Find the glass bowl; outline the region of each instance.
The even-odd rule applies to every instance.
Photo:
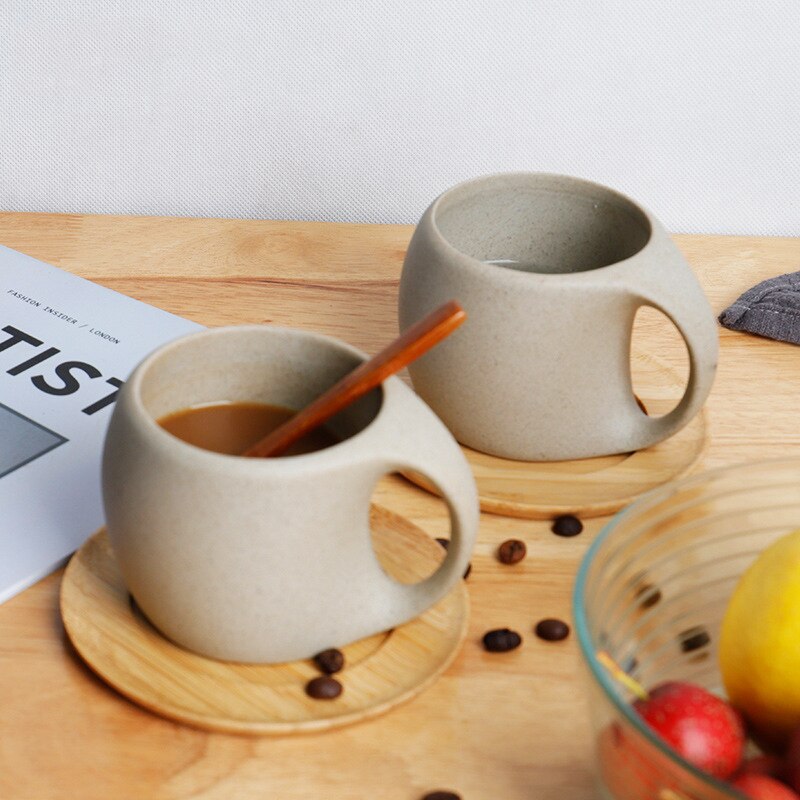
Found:
[[[800,527],[800,460],[779,460],[724,468],[672,483],[648,494],[612,518],[584,557],[577,577],[573,600],[576,632],[587,671],[600,796],[617,800],[718,800],[744,797],[730,786],[699,771],[668,748],[631,707],[632,697],[598,660],[597,653],[604,650],[627,673],[646,688],[667,680],[691,681],[724,696],[717,660],[717,643],[726,606],[740,576],[762,550],[782,536]]]

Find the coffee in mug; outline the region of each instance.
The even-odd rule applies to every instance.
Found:
[[[214,452],[232,455],[239,455],[290,419],[296,412],[285,407],[253,402],[229,402],[207,403],[173,412],[159,419],[158,424],[165,430],[185,442]],[[339,440],[326,426],[322,425],[305,434],[282,453],[286,456],[313,452],[335,444]]]

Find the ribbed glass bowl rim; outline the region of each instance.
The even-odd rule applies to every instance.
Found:
[[[575,581],[572,600],[574,621],[580,650],[593,678],[601,688],[615,710],[641,735],[673,762],[710,787],[733,798],[746,797],[728,783],[717,779],[686,761],[664,743],[634,711],[631,704],[623,701],[605,667],[597,660],[595,648],[590,637],[585,610],[585,595],[588,572],[598,552],[611,537],[621,522],[654,506],[681,490],[709,482],[716,478],[780,466],[796,469],[800,476],[800,458],[796,457],[744,462],[712,469],[668,483],[647,493],[619,512],[603,527],[582,559]],[[704,501],[703,497],[695,499],[695,503]]]

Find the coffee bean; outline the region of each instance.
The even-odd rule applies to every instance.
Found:
[[[702,648],[710,643],[711,637],[705,628],[701,626],[697,626],[684,631],[679,634],[680,644],[682,651],[686,653]]]
[[[510,539],[503,542],[499,547],[497,553],[497,558],[501,563],[509,565],[516,564],[525,558],[527,550],[524,542],[517,539]]]
[[[538,637],[547,641],[559,641],[567,638],[570,632],[570,626],[561,620],[553,618],[547,618],[540,621],[535,627],[535,632]]]
[[[450,542],[450,540],[441,537],[437,537],[436,540],[445,550],[448,550]],[[463,575],[463,579],[467,579],[472,571],[472,565],[473,564],[469,563]]]
[[[568,537],[576,536],[581,533],[583,529],[583,525],[579,519],[573,515],[566,514],[558,517],[554,520],[551,528],[552,532],[559,536]]]
[[[312,698],[329,700],[337,697],[343,692],[343,687],[341,683],[334,678],[326,676],[321,676],[313,679],[308,682],[305,688],[306,693]]]
[[[648,414],[647,408],[643,402],[638,396],[634,394],[634,397],[637,404],[643,413],[646,415]]]
[[[339,649],[331,648],[316,654],[313,659],[317,667],[325,674],[333,674],[340,671],[344,666],[344,655]]]
[[[462,800],[460,794],[446,790],[437,790],[427,794],[420,800]]]
[[[642,609],[650,608],[656,605],[662,598],[661,592],[657,587],[650,584],[644,584],[636,591],[636,597],[639,601],[639,604]]]
[[[521,636],[516,632],[507,628],[490,630],[482,638],[484,649],[490,652],[506,652],[515,649],[521,644],[522,640]]]

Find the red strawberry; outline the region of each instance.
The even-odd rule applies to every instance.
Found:
[[[753,773],[743,773],[731,782],[734,787],[753,800],[800,800],[800,796],[784,784],[766,775]]]
[[[636,700],[634,707],[647,723],[684,758],[697,767],[716,777],[727,778],[736,771],[742,761],[744,745],[744,729],[740,714],[727,703],[701,687],[692,684],[679,682],[666,682],[655,687],[649,694],[649,700]]]

